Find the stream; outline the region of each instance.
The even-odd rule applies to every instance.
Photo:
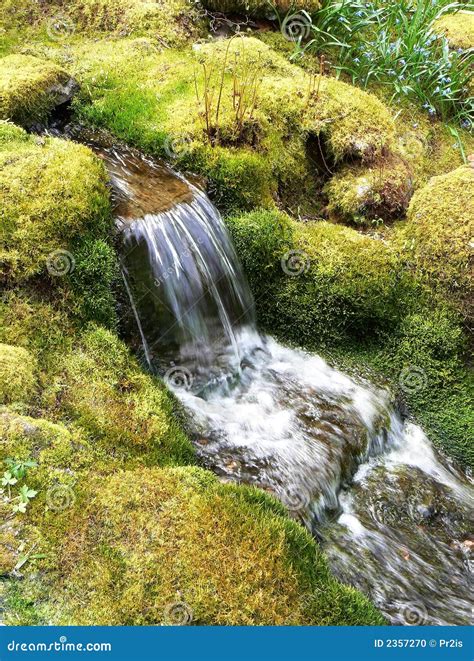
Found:
[[[361,379],[347,377],[318,356],[286,347],[257,331],[253,300],[224,223],[203,191],[172,170],[125,148],[91,145],[108,167],[114,193],[118,231],[121,236],[123,277],[131,301],[148,368],[162,376],[188,411],[192,438],[200,462],[225,481],[252,484],[270,492],[283,502],[291,516],[307,526],[327,554],[331,570],[340,580],[365,592],[392,624],[470,624],[472,616],[471,594],[474,491],[472,481],[436,452],[421,428],[402,418],[389,393]]]

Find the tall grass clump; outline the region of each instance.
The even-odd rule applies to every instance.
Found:
[[[474,115],[474,97],[468,92],[474,63],[474,49],[450,49],[446,36],[437,33],[435,23],[441,16],[457,12],[468,7],[466,3],[443,0],[329,0],[313,16],[311,22],[311,38],[304,44],[297,42],[294,57],[301,57],[307,52],[328,52],[334,69],[351,77],[353,82],[365,87],[372,83],[387,86],[392,93],[392,98],[407,97],[420,103],[431,117],[438,117],[446,121],[453,120],[462,124],[464,128],[472,128]]]

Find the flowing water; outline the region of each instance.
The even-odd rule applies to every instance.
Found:
[[[204,193],[175,174],[129,151],[101,150],[117,192],[117,220],[123,236],[123,271],[149,368],[162,374],[189,412],[194,443],[201,462],[225,480],[252,484],[271,492],[285,504],[290,514],[308,526],[325,550],[333,572],[345,582],[362,589],[394,624],[465,624],[471,621],[470,584],[471,573],[473,488],[470,479],[437,455],[421,429],[400,417],[388,393],[364,381],[350,378],[332,367],[320,357],[286,347],[257,331],[252,298],[221,218]],[[177,203],[162,205],[172,177],[179,192]]]

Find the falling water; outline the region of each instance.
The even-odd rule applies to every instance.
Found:
[[[309,527],[324,548],[334,574],[367,593],[392,623],[412,624],[465,624],[471,620],[470,592],[473,488],[469,479],[436,454],[421,428],[403,420],[392,404],[390,395],[366,382],[347,377],[315,355],[287,348],[256,331],[251,295],[220,216],[203,192],[173,173],[177,183],[188,186],[175,205],[162,209],[162,184],[156,185],[156,165],[127,152],[103,154],[121,198],[117,216],[122,229],[124,275],[149,365],[164,376],[190,414],[194,444],[201,462],[224,480],[252,484],[269,491],[285,504],[290,514]],[[150,200],[142,213],[132,216],[139,196],[145,189]],[[141,172],[140,187],[136,185],[137,170]],[[153,212],[153,194],[157,211]]]

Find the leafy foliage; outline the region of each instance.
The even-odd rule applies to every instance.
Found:
[[[449,42],[442,29],[436,27],[436,22],[446,14],[458,11],[466,6],[462,3],[445,0],[391,0],[387,2],[358,0],[329,0],[314,16],[312,28],[314,37],[305,45],[299,44],[295,54],[300,56],[306,51],[329,51],[333,55],[335,71],[349,75],[354,82],[364,87],[376,83],[386,86],[393,91],[394,98],[404,96],[417,100],[431,116],[439,115],[443,120],[453,119],[467,126],[472,126],[474,107],[474,101],[469,92],[473,61],[472,49],[450,49]]]

